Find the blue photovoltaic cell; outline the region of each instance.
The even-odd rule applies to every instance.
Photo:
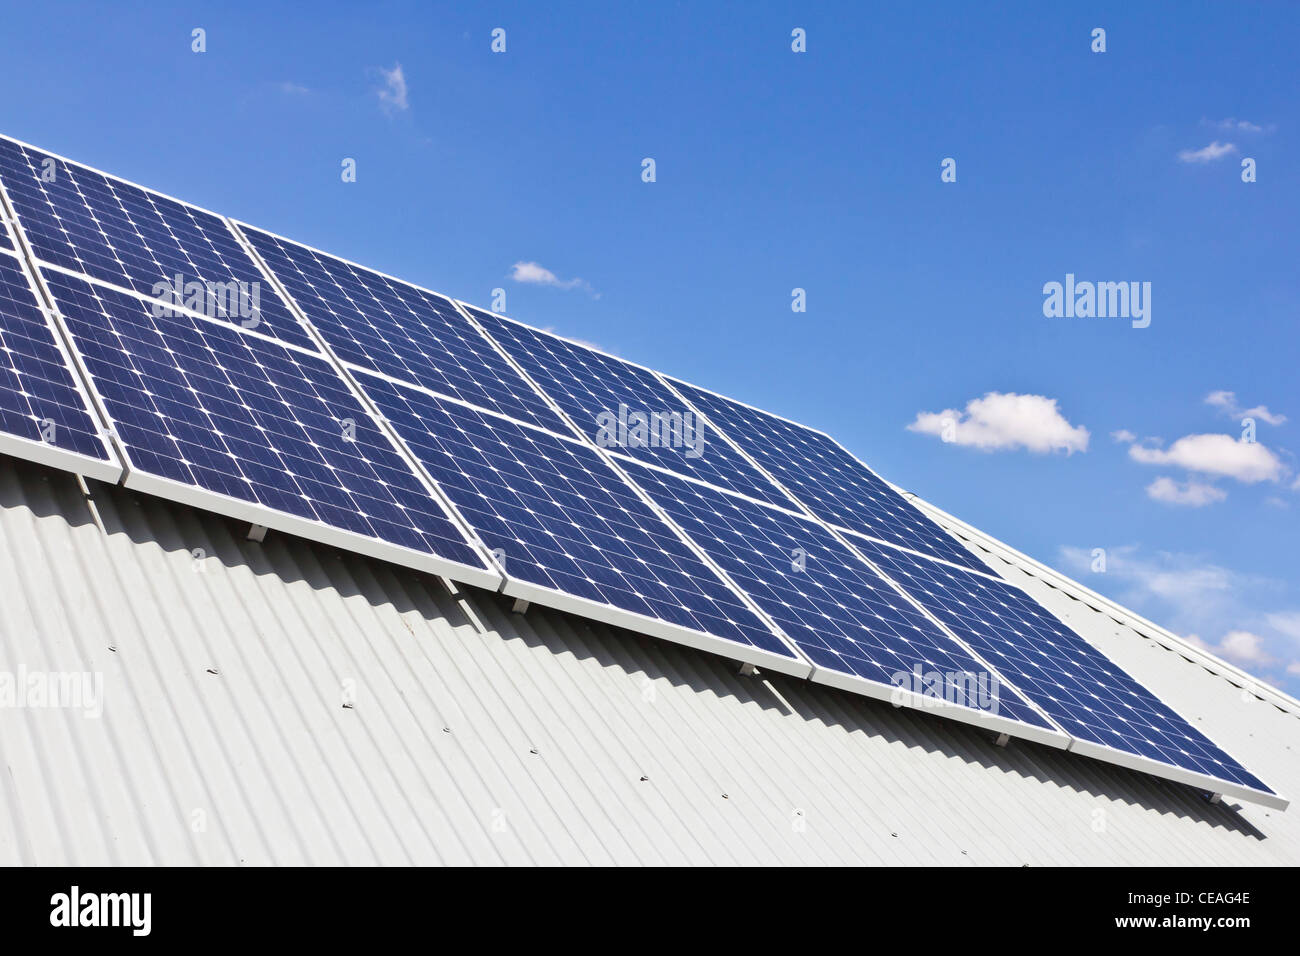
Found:
[[[48,440],[49,445],[105,461],[109,460],[108,452],[98,435],[99,430],[75,381],[68,363],[17,259],[0,253],[0,430],[33,441]],[[47,422],[55,423],[52,431]]]
[[[832,524],[972,568],[987,570],[984,564],[839,445],[824,434],[672,379],[671,384],[818,517]]]
[[[243,225],[243,233],[306,316],[342,360],[532,424],[569,434],[569,429],[536,392],[446,298]]]
[[[0,249],[7,250],[15,250],[14,243],[9,234],[9,224],[7,215],[1,207],[0,210]]]
[[[1020,589],[1009,584],[855,538],[855,544],[892,579],[1007,678],[1075,738],[1263,791],[1273,792],[1156,697]]]
[[[794,655],[590,447],[363,373],[357,376],[365,391],[490,549],[502,549],[507,577],[794,659]]]
[[[818,667],[890,686],[899,686],[898,675],[931,674],[984,675],[994,685],[986,667],[946,634],[819,524],[800,515],[767,507],[636,464],[624,465],[632,478],[718,564]],[[1051,725],[1009,687],[1001,686],[994,697],[997,716],[1047,729]],[[804,555],[803,569],[795,567],[798,554]]]
[[[326,360],[220,323],[183,315],[155,316],[153,306],[131,295],[46,269],[46,279],[134,469],[401,547],[483,569],[484,564]]]
[[[314,350],[310,337],[284,305],[224,221],[209,213],[65,161],[54,159],[47,168],[44,154],[0,137],[0,179],[13,203],[19,221],[37,259],[146,295],[155,295],[155,285],[164,281],[174,286],[179,275],[182,283],[246,283],[249,306],[257,293],[257,331]],[[241,322],[237,312],[228,320]]]
[[[691,415],[682,422],[694,421],[694,414],[685,403],[649,371],[473,307],[471,313],[497,341],[594,442],[615,448],[601,436],[598,416],[607,413],[619,418],[621,406],[630,412]],[[630,442],[615,446],[622,454],[752,497],[788,506],[789,498],[751,466],[720,437],[705,430],[696,455],[684,442],[668,441],[657,446]]]

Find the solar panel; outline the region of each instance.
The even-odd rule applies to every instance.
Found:
[[[953,567],[855,537],[854,543],[885,573],[997,669],[1074,738],[1070,749],[1117,763],[1116,754],[1128,756],[1127,765],[1219,792],[1272,796],[1274,792],[1099,651],[1086,642],[1023,591],[999,579]],[[1225,792],[1225,783],[1237,789]]]
[[[493,588],[500,580],[422,483],[334,369],[322,357],[228,325],[176,311],[159,316],[157,306],[127,292],[47,269],[46,282],[110,418],[128,467],[126,486],[384,559]]]
[[[798,514],[764,505],[628,461],[628,475],[778,624],[789,640],[816,665],[811,679],[882,699],[907,700],[918,706],[944,706],[944,714],[1063,748],[1069,741],[983,663],[944,632],[819,523]],[[931,695],[926,680],[941,694]]]
[[[309,336],[287,309],[221,217],[0,136],[0,178],[37,260],[150,296],[163,295],[162,284],[190,298],[198,287],[205,302],[214,306],[204,314],[236,323],[255,322],[258,331],[306,348],[315,348]],[[240,312],[238,295],[242,292],[244,312]]]
[[[770,667],[781,672],[805,676],[810,668],[672,530],[596,452],[583,444],[362,372],[357,377],[361,386],[485,544],[497,553],[507,580],[503,593]]]
[[[0,250],[7,250],[11,251],[15,249],[14,243],[10,235],[9,219],[4,209],[0,205]]]
[[[467,307],[471,314],[592,441],[640,461],[653,464],[760,500],[789,506],[789,498],[762,475],[720,437],[696,421],[695,412],[649,370],[473,307]],[[644,435],[640,434],[634,414],[645,415]]]
[[[123,471],[106,444],[87,397],[78,384],[69,361],[18,257],[0,252],[0,452],[116,483]]]
[[[813,513],[831,524],[965,566],[986,570],[985,565],[826,434],[671,378],[670,383]]]
[[[357,368],[380,372],[399,381],[419,385],[437,393],[568,435],[571,431],[529,384],[514,370],[447,298],[240,223],[238,228],[339,358]]]

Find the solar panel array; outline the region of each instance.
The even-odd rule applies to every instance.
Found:
[[[20,259],[13,255],[0,253],[0,430],[5,440],[1,446],[6,452],[68,467],[105,480],[116,481],[122,470],[111,457],[84,392],[80,388]],[[60,455],[67,456],[62,463],[57,460]]]
[[[470,313],[593,442],[615,448],[637,460],[666,467],[721,487],[771,503],[789,505],[789,499],[720,437],[693,423],[694,410],[651,372],[629,363],[472,307]],[[649,434],[644,440],[619,438],[618,429],[634,413],[684,416],[691,422],[691,433],[681,432],[682,442],[649,444]],[[611,434],[601,435],[601,418],[616,425]],[[693,449],[686,439],[696,442]]]
[[[156,298],[165,287],[214,284],[241,283],[259,288],[258,330],[290,343],[313,349],[310,337],[271,289],[265,287],[265,277],[221,217],[0,137],[0,175],[36,260]]]
[[[795,661],[797,656],[671,531],[595,451],[581,443],[381,379],[367,378],[363,387],[490,548],[497,551],[508,578],[663,623],[762,650]],[[533,590],[518,590],[517,595],[538,598]]]
[[[426,554],[487,572],[486,564],[325,359],[252,332],[176,310],[164,310],[130,293],[49,269],[44,277],[97,393],[101,396],[132,475],[127,483],[142,488],[147,475],[412,553],[413,561]]]
[[[941,675],[951,703],[986,717],[1020,723],[1052,734],[1052,725],[1010,687],[993,685],[991,670],[935,624],[817,522],[788,511],[764,505],[631,462],[627,471],[781,627],[785,633],[818,667],[822,680],[831,674],[850,679],[830,682],[853,687],[852,678],[870,683],[878,696],[890,696],[897,687],[924,693],[915,676]],[[969,691],[983,686],[983,696]]]
[[[707,415],[717,428],[734,438],[757,462],[817,516],[839,528],[857,531],[878,539],[968,567],[987,570],[985,565],[827,435],[688,384],[670,379],[672,385]]]
[[[568,434],[562,420],[446,298],[245,225],[240,228],[290,296],[340,359],[357,369],[373,371],[526,422]]]
[[[835,441],[815,430],[122,181],[0,137],[0,210],[17,218],[0,231],[0,449],[132,487],[789,673],[914,707],[934,706],[960,720],[1274,805],[1286,802],[1020,589],[1006,583]],[[221,290],[256,289],[253,319],[244,311],[211,306]]]
[[[867,556],[937,617],[948,628],[990,662],[1075,739],[1258,790],[1267,787],[1129,675],[1019,589],[1004,582],[865,541],[860,546]]]

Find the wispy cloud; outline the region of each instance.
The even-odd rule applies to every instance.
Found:
[[[1133,443],[1137,437],[1134,433],[1126,429],[1120,429],[1110,433],[1113,440],[1118,443],[1129,444]]]
[[[1181,484],[1170,478],[1161,476],[1145,488],[1148,496],[1154,500],[1176,505],[1192,507],[1201,507],[1224,500],[1227,496],[1226,492],[1210,484],[1191,480]]]
[[[1208,643],[1195,634],[1187,635],[1185,639],[1193,645],[1234,663],[1245,665],[1270,666],[1278,660],[1264,650],[1264,639],[1256,634],[1243,630],[1229,631],[1216,645]]]
[[[907,430],[938,436],[949,442],[986,451],[1024,449],[1041,454],[1061,450],[1069,454],[1086,451],[1091,433],[1083,426],[1072,426],[1057,409],[1057,400],[1038,395],[990,392],[982,397],[968,401],[964,411],[949,409],[938,412],[919,412]]]
[[[1220,656],[1250,667],[1253,673],[1272,682],[1291,684],[1286,675],[1300,675],[1300,611],[1289,608],[1270,612],[1264,610],[1286,592],[1282,581],[1258,575],[1238,572],[1191,554],[1171,552],[1143,552],[1136,544],[1106,548],[1106,572],[1094,574],[1092,548],[1061,546],[1061,569],[1119,602],[1183,635],[1192,635],[1188,640]],[[1196,636],[1205,634],[1224,636],[1212,644]]]
[[[1272,413],[1266,406],[1260,405],[1250,408],[1243,408],[1238,402],[1234,392],[1225,390],[1218,390],[1210,393],[1205,399],[1205,403],[1218,408],[1229,417],[1238,420],[1248,417],[1260,420],[1275,426],[1284,424],[1288,419],[1285,415]]]
[[[381,110],[388,114],[403,112],[409,109],[408,86],[402,65],[398,62],[391,70],[379,68],[379,72],[385,84],[376,91],[379,101]]]
[[[1270,133],[1276,130],[1276,124],[1260,125],[1243,119],[1230,118],[1222,120],[1214,121],[1202,119],[1202,125],[1220,130],[1250,133]]]
[[[1216,161],[1228,155],[1237,151],[1236,145],[1230,142],[1222,144],[1217,140],[1198,150],[1185,149],[1178,153],[1178,158],[1182,163],[1202,164]]]
[[[1171,465],[1202,474],[1227,476],[1248,484],[1264,481],[1278,481],[1285,471],[1282,461],[1271,451],[1260,443],[1239,441],[1226,434],[1197,434],[1181,437],[1166,450],[1148,445],[1130,445],[1129,454],[1133,460],[1144,464]]]
[[[309,94],[311,92],[308,87],[291,81],[284,81],[276,85],[277,89],[283,94],[291,96],[301,96]]]
[[[581,289],[595,298],[599,298],[599,294],[592,287],[589,282],[581,278],[561,279],[552,271],[533,261],[519,261],[514,264],[508,277],[513,281],[525,284],[542,285],[562,289]]]

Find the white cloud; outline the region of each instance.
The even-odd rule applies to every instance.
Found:
[[[1178,159],[1185,163],[1207,163],[1219,160],[1225,156],[1237,151],[1237,147],[1231,143],[1221,143],[1217,140],[1198,150],[1183,150],[1179,152]]]
[[[1235,392],[1224,390],[1210,392],[1205,399],[1205,403],[1220,409],[1229,417],[1239,420],[1248,417],[1257,419],[1271,425],[1282,425],[1288,420],[1284,414],[1272,413],[1265,405],[1259,405],[1248,409],[1243,407],[1238,403]]]
[[[1071,425],[1059,412],[1056,400],[1038,395],[989,392],[981,398],[970,400],[962,413],[951,409],[940,412],[919,412],[907,430],[935,435],[953,443],[989,451],[1023,448],[1041,454],[1063,449],[1068,455],[1076,451],[1086,451],[1090,435],[1085,427]]]
[[[1131,459],[1144,464],[1171,465],[1206,474],[1224,475],[1245,483],[1280,480],[1284,472],[1282,462],[1274,453],[1258,442],[1243,442],[1223,434],[1198,434],[1185,436],[1177,440],[1166,450],[1146,445],[1133,445],[1128,449]]]
[[[408,87],[403,68],[399,62],[390,71],[379,67],[379,72],[384,79],[385,87],[378,89],[377,93],[381,108],[386,113],[403,112],[409,108]]]
[[[289,81],[284,81],[278,84],[278,88],[281,93],[292,96],[300,96],[310,93],[310,89],[306,86]]]
[[[514,264],[508,278],[518,283],[541,285],[564,289],[582,288],[595,298],[599,298],[599,294],[595,292],[586,280],[579,278],[563,280],[550,270],[533,261],[519,261]]]
[[[1200,507],[1224,500],[1227,496],[1226,492],[1212,485],[1191,480],[1181,484],[1168,477],[1161,476],[1146,487],[1149,498],[1171,504],[1193,507]]]
[[[1135,441],[1137,436],[1132,432],[1126,429],[1120,429],[1110,433],[1113,440],[1119,443],[1130,444]]]
[[[1286,670],[1288,674],[1293,675],[1300,676],[1300,661],[1296,661],[1288,664]]]

